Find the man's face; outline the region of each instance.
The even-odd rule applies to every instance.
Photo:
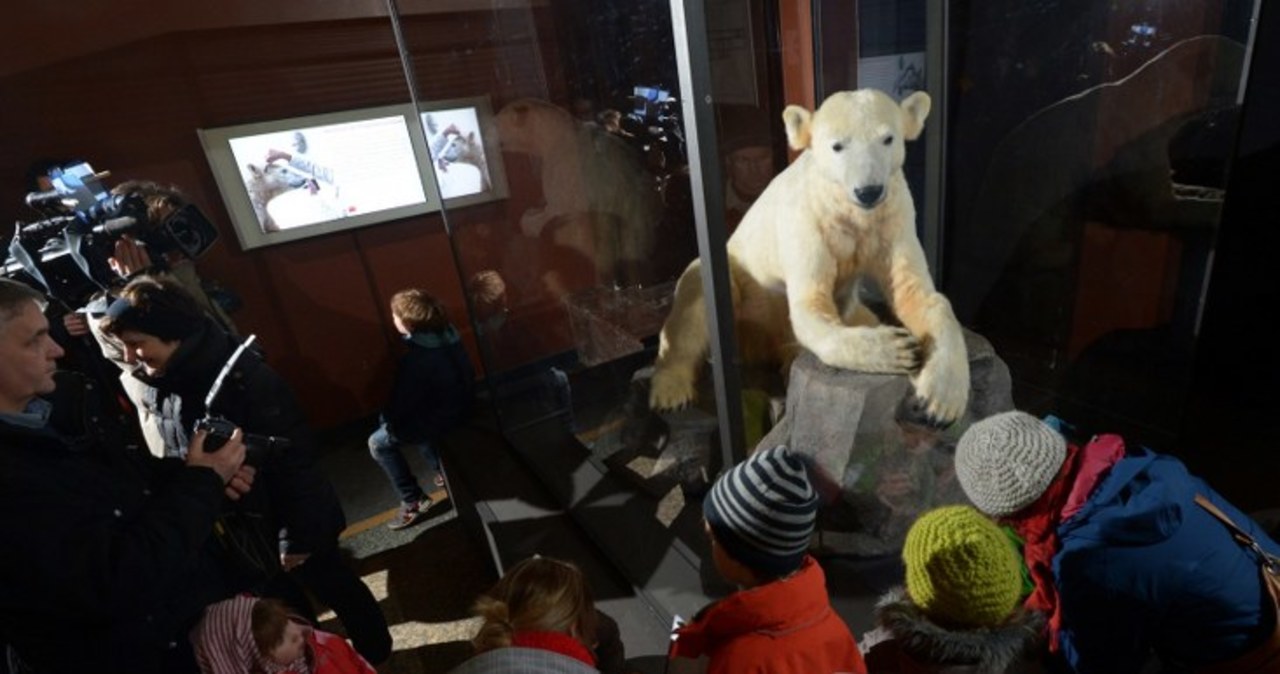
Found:
[[[728,158],[728,167],[731,181],[736,191],[744,198],[753,199],[763,192],[774,176],[773,156],[771,148],[763,146],[748,146],[731,153]]]
[[[180,340],[166,341],[152,335],[136,331],[124,331],[118,336],[124,347],[124,357],[125,363],[134,366],[141,365],[146,373],[153,376],[163,373],[173,354],[181,344]]]
[[[56,369],[56,361],[65,352],[50,336],[48,323],[39,304],[32,300],[0,325],[0,412],[16,413],[24,410],[29,402],[36,396],[52,393],[55,387],[53,376]]]

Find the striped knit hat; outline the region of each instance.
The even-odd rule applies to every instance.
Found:
[[[814,528],[818,499],[810,483],[804,458],[783,445],[756,453],[724,474],[715,482],[703,503],[704,516],[717,542],[730,557],[756,571],[775,577],[784,576],[798,569],[805,557]]]

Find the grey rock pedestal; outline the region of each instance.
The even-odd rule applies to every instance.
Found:
[[[965,339],[970,362],[971,391],[968,409],[962,418],[944,430],[928,425],[914,405],[914,391],[907,376],[859,373],[825,366],[810,352],[802,352],[792,364],[785,396],[777,373],[743,371],[746,417],[775,423],[753,449],[785,444],[813,459],[815,483],[822,498],[815,552],[863,556],[888,554],[899,549],[908,528],[921,512],[940,505],[966,502],[953,470],[954,444],[972,422],[1013,408],[1010,372],[985,338],[966,330]],[[610,429],[583,441],[615,472],[659,499],[679,488],[683,503],[700,498],[721,470],[714,396],[707,375],[701,378],[696,405],[683,410],[658,414],[648,408],[650,368],[643,368],[634,374],[628,399],[606,426]],[[781,408],[782,414],[770,413],[769,407]]]
[[[822,498],[818,528],[817,551],[858,556],[888,554],[900,548],[908,528],[920,513],[940,505],[967,502],[954,474],[954,444],[972,422],[1013,408],[1009,370],[983,337],[965,330],[965,340],[970,362],[971,390],[968,410],[962,418],[943,430],[928,425],[914,405],[914,391],[906,376],[869,374],[830,368],[806,351],[793,362],[787,393],[786,413],[756,448],[785,445],[813,459],[815,484]]]

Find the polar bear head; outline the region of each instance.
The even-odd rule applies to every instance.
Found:
[[[902,170],[905,154],[904,141],[917,139],[932,105],[929,96],[923,92],[913,93],[898,104],[885,93],[871,89],[832,93],[814,113],[793,104],[784,110],[783,117],[790,146],[798,151],[808,149],[821,175],[841,186],[848,199],[861,208],[872,209],[887,199],[891,177]]]
[[[503,151],[540,156],[565,153],[575,146],[576,122],[569,112],[549,102],[531,98],[524,98],[513,101],[502,108],[494,118],[501,147]]]

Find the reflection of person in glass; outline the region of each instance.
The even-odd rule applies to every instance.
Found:
[[[295,131],[292,135],[291,150],[272,148],[267,151],[262,175],[264,180],[280,171],[288,173],[275,181],[284,183],[281,191],[272,190],[258,199],[268,219],[264,219],[264,229],[268,231],[310,224],[341,217],[345,214],[337,201],[339,189],[332,166],[316,159],[303,132]]]
[[[725,194],[726,223],[729,233],[734,230],[752,204],[770,183],[777,172],[769,129],[769,121],[763,112],[756,109],[735,108],[724,112],[725,135],[724,142],[724,155],[726,179]]]

